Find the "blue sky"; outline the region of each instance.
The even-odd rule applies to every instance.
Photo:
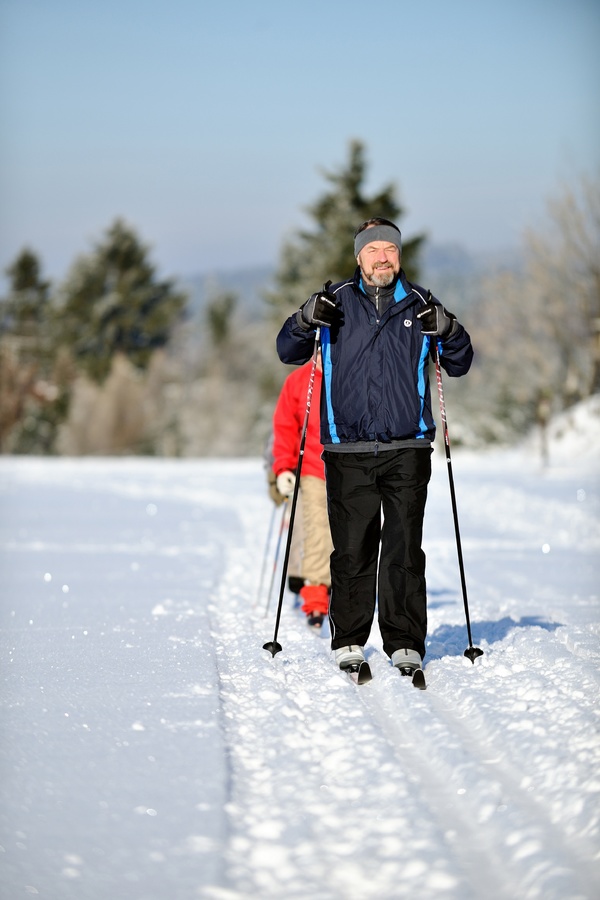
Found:
[[[593,0],[380,0],[373,4],[351,0],[219,0],[102,0],[0,0],[0,266],[3,271],[25,244],[37,251],[50,278],[62,279],[76,255],[88,251],[117,215],[139,230],[162,274],[183,276],[214,269],[276,263],[283,239],[308,222],[304,211],[324,190],[323,173],[344,165],[350,139],[361,139],[367,147],[370,192],[395,182],[405,214],[399,222],[406,237],[425,230],[434,243],[456,242],[473,251],[496,251],[518,247],[524,227],[543,227],[545,200],[581,175],[600,172],[600,3]]]

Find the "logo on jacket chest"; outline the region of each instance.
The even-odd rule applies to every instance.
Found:
[[[408,319],[405,319],[404,322],[404,326],[408,328],[410,328],[412,325],[412,321]]]

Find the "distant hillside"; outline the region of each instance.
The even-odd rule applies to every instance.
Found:
[[[420,283],[440,299],[449,310],[460,315],[476,302],[481,293],[480,286],[482,278],[501,271],[519,271],[522,265],[522,259],[518,251],[512,250],[496,251],[492,253],[472,253],[457,244],[425,244],[421,256],[421,274]]]
[[[519,267],[519,260],[514,251],[490,254],[472,253],[457,244],[424,244],[421,257],[421,275],[420,282],[447,304],[450,309],[462,310],[473,301],[477,293],[477,278],[485,274],[503,268],[514,269]],[[204,310],[208,303],[220,293],[233,291],[238,297],[237,313],[244,320],[264,315],[266,308],[263,297],[275,272],[275,267],[263,266],[227,270],[219,270],[200,274],[184,279],[180,283],[190,296],[189,312],[192,319],[197,321],[202,318]]]
[[[263,295],[274,272],[274,267],[259,266],[255,267],[213,272],[196,275],[181,281],[180,285],[188,294],[190,299],[188,309],[191,318],[197,320],[201,318],[206,307],[216,296],[225,292],[232,292],[238,297],[237,312],[244,321],[264,314],[265,306]]]

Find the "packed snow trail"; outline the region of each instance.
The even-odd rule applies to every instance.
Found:
[[[474,666],[462,656],[467,640],[444,461],[436,454],[426,524],[430,623],[426,661],[427,692],[417,691],[389,665],[375,630],[366,649],[374,680],[358,688],[331,663],[327,639],[308,630],[287,592],[278,637],[283,650],[273,658],[261,646],[272,637],[276,598],[266,619],[255,599],[271,512],[260,461],[54,460],[0,459],[2,594],[0,617],[3,663],[0,832],[0,882],[7,897],[37,895],[55,900],[102,900],[111,895],[146,900],[313,898],[320,900],[519,898],[593,900],[600,875],[599,613],[597,587],[600,528],[597,468],[538,470],[527,455],[455,456],[454,463],[474,643],[485,651]]]

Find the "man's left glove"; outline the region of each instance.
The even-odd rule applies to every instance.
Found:
[[[452,334],[456,325],[456,316],[448,311],[440,304],[430,300],[417,314],[417,319],[421,322],[423,334],[437,336],[442,339],[447,338]]]

